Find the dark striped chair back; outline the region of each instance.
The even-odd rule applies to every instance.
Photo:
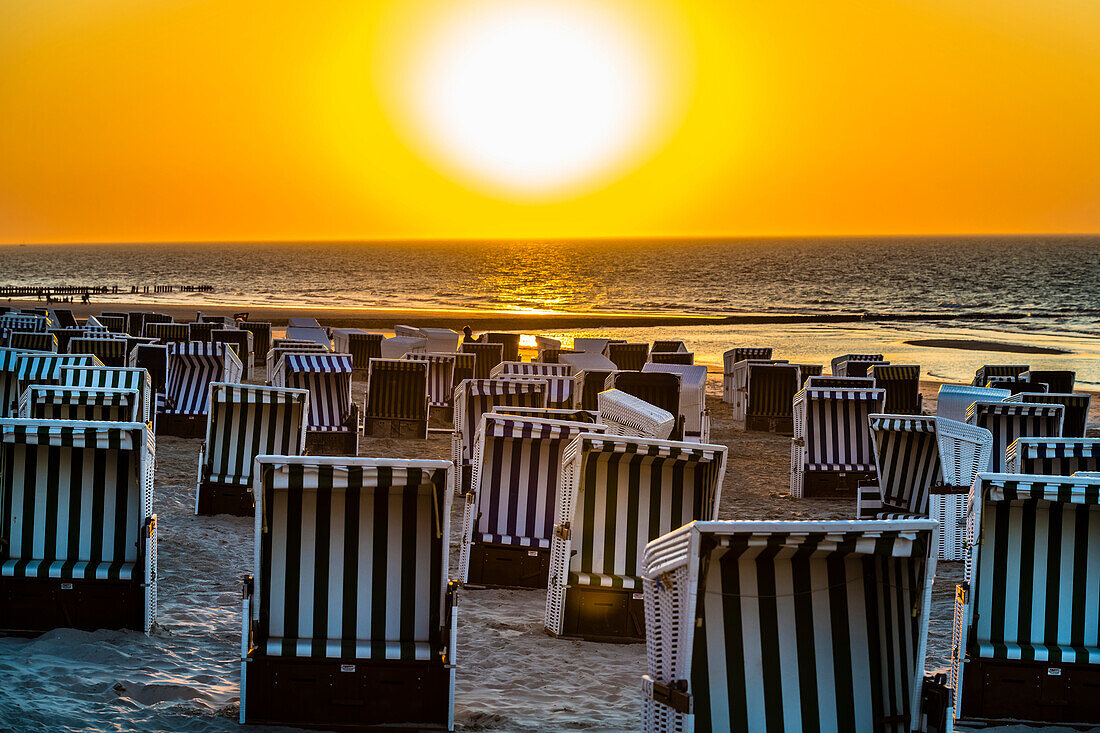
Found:
[[[868,363],[883,362],[883,354],[845,354],[831,359],[831,371],[834,376],[865,376],[865,373],[849,373],[844,366],[847,362],[855,363],[860,362]]]
[[[152,515],[152,497],[154,441],[150,431],[140,423],[115,423],[0,419],[0,482],[0,530],[5,547],[0,573],[3,577],[123,580],[140,579],[152,559],[141,557],[143,527]]]
[[[482,335],[481,339],[486,343],[493,344],[493,343],[502,345],[502,350],[501,361],[519,361],[520,334],[497,332],[489,332]]]
[[[1084,437],[1088,419],[1091,397],[1088,393],[1069,393],[1041,392],[1037,393],[1021,392],[1006,398],[1005,402],[1041,403],[1048,404],[1060,404],[1064,407],[1062,433],[1062,437]]]
[[[70,339],[68,344],[69,354],[94,354],[105,366],[114,367],[122,367],[127,365],[128,355],[126,350],[127,344],[125,338],[97,338],[80,337]]]
[[[167,345],[139,343],[130,352],[128,363],[128,367],[144,369],[149,373],[153,392],[159,394],[165,394],[167,387],[168,357],[168,349]]]
[[[365,417],[374,419],[427,421],[429,405],[429,364],[426,360],[400,359],[379,359],[371,359],[368,370],[367,399]]]
[[[504,360],[504,345],[499,343],[473,343],[465,342],[460,345],[461,352],[475,355],[474,379],[489,379],[493,368]]]
[[[145,368],[117,367],[66,366],[60,369],[60,384],[64,386],[106,388],[134,390],[138,392],[140,404],[140,421],[147,423],[152,420],[152,381],[148,372]]]
[[[1095,664],[1100,657],[1100,593],[1096,593],[1096,566],[1100,559],[1100,479],[1006,474],[979,474],[973,489],[968,529],[971,553],[968,575],[970,612],[965,617],[971,620],[960,650],[975,657]]]
[[[1008,379],[1014,381],[1023,373],[1028,371],[1029,365],[985,365],[976,370],[972,386],[981,387],[986,387],[990,381]]]
[[[545,382],[547,386],[547,396],[546,407],[550,408],[565,409],[572,408],[574,401],[573,395],[574,383],[574,377],[560,374],[531,374],[527,375],[514,373],[496,375],[492,378],[515,380],[535,380]],[[556,365],[538,365],[543,367]]]
[[[459,352],[452,354],[455,358],[453,372],[454,387],[467,379],[474,379],[476,369],[477,355],[473,353]]]
[[[56,327],[65,329],[79,327],[71,309],[54,309],[53,311],[56,321]]]
[[[1068,394],[1073,393],[1076,375],[1074,371],[1064,370],[1028,370],[1019,375],[1021,381],[1029,383],[1047,384],[1047,392]]]
[[[166,323],[151,323],[147,321],[144,328],[143,336],[156,338],[160,344],[183,343],[187,343],[190,339],[190,332],[187,324],[170,322]]]
[[[91,354],[69,355],[59,355],[36,352],[15,352],[14,375],[15,379],[14,390],[10,396],[13,402],[11,416],[15,416],[19,397],[31,384],[58,385],[61,379],[60,369],[67,366],[88,366],[103,367],[98,358]]]
[[[871,364],[865,375],[874,379],[877,387],[885,390],[885,412],[894,415],[903,414],[920,415],[922,400],[919,388],[920,374],[920,365]]]
[[[763,417],[776,418],[791,417],[794,396],[799,390],[799,369],[796,365],[784,364],[749,363],[748,372],[748,396],[746,408],[746,417]]]
[[[209,342],[211,338],[211,333],[222,324],[206,321],[201,321],[197,322],[192,322],[187,324],[188,332],[190,341]]]
[[[233,328],[214,328],[210,334],[210,342],[215,343],[224,343],[231,344],[236,348],[236,352],[242,364],[244,378],[248,379],[254,362],[253,351],[253,336],[251,332],[245,330]]]
[[[805,386],[807,380],[811,377],[818,377],[822,375],[823,370],[823,366],[819,364],[798,364],[800,387]]]
[[[309,413],[307,419],[307,430],[321,432],[355,432],[359,427],[348,424],[352,409],[351,385],[353,368],[351,356],[347,354],[336,354],[328,352],[286,353],[281,357],[272,382],[274,386],[309,390]]]
[[[1007,447],[1015,440],[1022,437],[1061,437],[1064,409],[1063,405],[976,401],[968,407],[966,423],[990,430],[993,436],[993,445],[989,468],[990,472],[1003,472],[1005,465]]]
[[[599,421],[599,413],[595,411],[563,408],[535,408],[508,406],[499,406],[494,408],[494,412],[515,417],[524,417],[595,424]]]
[[[690,365],[694,365],[694,354],[691,352],[661,352],[651,351],[649,355],[649,362],[659,364]]]
[[[75,420],[82,421],[138,423],[142,422],[140,397],[138,390],[112,388],[41,385],[30,385],[20,398],[19,418],[41,420]]]
[[[253,336],[253,344],[254,364],[258,365],[261,359],[265,357],[271,347],[271,323],[265,322],[239,321],[237,324],[238,328],[251,332]]]
[[[627,372],[610,373],[605,382],[604,389],[616,389],[631,395],[668,412],[678,419],[670,437],[671,440],[679,440],[683,434],[680,404],[681,377],[677,374],[661,372]]]
[[[905,733],[917,729],[929,610],[928,598],[935,570],[929,556],[935,521],[907,520],[800,522],[697,522],[660,538],[646,547],[644,577],[648,671],[643,680],[643,729],[648,732],[699,731],[867,731]]]
[[[340,353],[348,353],[352,355],[354,369],[368,370],[370,360],[381,358],[381,343],[384,338],[383,334],[366,332],[359,329],[333,329],[333,336],[334,350]]]
[[[573,378],[574,408],[598,412],[598,393],[604,391],[607,380],[614,372],[609,370],[591,369],[585,369],[575,373]]]
[[[483,415],[503,406],[537,408],[546,407],[548,392],[547,382],[537,380],[474,379],[465,381],[456,388],[454,404],[455,412],[454,416],[455,438],[452,442],[453,460],[457,466],[470,465],[475,436]]]
[[[669,353],[680,352],[687,352],[688,350],[684,341],[680,340],[655,340],[652,345],[651,352]]]
[[[615,364],[617,369],[621,370],[640,371],[649,358],[649,345],[645,343],[609,343],[605,350],[605,355]]]
[[[131,336],[141,336],[143,333],[145,321],[147,313],[143,312],[129,312],[127,315],[127,333]]]
[[[309,393],[304,390],[215,382],[210,385],[209,409],[201,478],[216,483],[252,487],[253,469],[256,457],[262,455],[296,456],[303,452],[305,437],[305,416],[308,409]]]
[[[49,318],[31,314],[23,314],[5,313],[0,316],[0,343],[6,343],[11,333],[16,332],[47,332],[50,326]]]
[[[795,396],[795,438],[803,441],[805,448],[803,469],[830,471],[870,471],[875,469],[874,452],[869,425],[869,415],[881,413],[884,399],[883,391],[875,388],[851,388],[824,386],[815,386],[815,379],[811,379],[808,386]]]
[[[497,378],[513,376],[530,376],[534,377],[555,376],[572,376],[572,368],[569,364],[536,362],[503,361],[492,370],[492,378]]]
[[[57,353],[68,353],[68,343],[73,338],[81,337],[85,334],[82,328],[62,328],[60,329],[52,329],[47,332],[54,335],[57,340]]]
[[[410,353],[404,355],[403,360],[420,362],[425,363],[427,370],[427,392],[430,406],[447,407],[452,405],[454,389],[454,355],[442,353]]]
[[[1061,438],[1021,437],[1007,447],[1005,473],[1057,476],[1069,476],[1081,472],[1100,472],[1100,438]]]
[[[771,360],[773,351],[772,347],[735,347],[724,352],[723,357],[724,374],[732,374],[735,364],[740,361],[750,360]]]
[[[126,334],[128,331],[128,321],[127,314],[121,313],[102,313],[98,318],[101,324],[107,328],[111,333]]]
[[[647,542],[696,519],[716,519],[727,452],[724,446],[666,441],[585,433],[576,437],[566,448],[556,524],[569,527],[570,542],[567,555],[558,557],[566,561],[569,569],[551,567],[551,583],[641,590],[641,560]]]
[[[266,373],[268,382],[273,383],[276,369],[282,357],[287,354],[296,353],[331,353],[319,344],[311,342],[292,342],[287,340],[275,339],[272,348],[266,353]]]
[[[10,348],[58,353],[58,339],[52,332],[38,332],[12,331],[8,337],[8,344]]]
[[[168,345],[168,370],[166,382],[167,405],[165,410],[167,414],[190,415],[207,415],[209,408],[209,385],[213,382],[239,382],[242,367],[233,350],[227,344],[191,342],[187,343],[173,343]]]
[[[263,456],[256,460],[255,477],[257,553],[254,578],[256,598],[250,609],[257,647],[270,656],[387,660],[438,660],[450,642],[443,622],[447,580],[450,502],[453,491],[450,465],[444,461],[409,461],[374,459]]]
[[[882,414],[872,414],[869,421],[883,511],[927,516],[929,512],[929,498],[932,485],[943,480],[935,417]]]
[[[173,317],[167,314],[145,312],[143,320],[143,324],[166,323],[171,323],[174,321]]]

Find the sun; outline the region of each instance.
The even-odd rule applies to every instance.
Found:
[[[414,46],[406,79],[406,132],[411,146],[443,173],[470,186],[514,197],[547,198],[594,186],[636,164],[656,145],[668,111],[664,77],[655,43],[623,11],[606,4],[552,0],[503,0],[461,4],[430,23]]]

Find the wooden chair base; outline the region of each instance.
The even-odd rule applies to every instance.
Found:
[[[254,655],[244,665],[244,722],[251,724],[274,724],[317,729],[408,731],[447,729],[450,717],[450,671],[437,661],[406,662],[341,659],[286,658]]]
[[[964,664],[961,720],[1019,722],[1092,726],[1100,724],[1100,665],[1014,660],[978,659],[968,659]]]
[[[793,435],[793,417],[785,417],[746,416],[743,427],[747,431],[773,432],[783,435]]]
[[[0,583],[0,630],[18,633],[39,633],[56,628],[71,628],[88,631],[100,629],[125,629],[144,630],[145,608],[145,593],[140,584],[130,581],[44,579],[37,578],[1,578]]]
[[[645,642],[644,608],[641,591],[581,586],[568,586],[565,593],[564,614],[561,637],[577,637],[592,641],[619,642]]]
[[[471,546],[468,584],[489,587],[546,589],[548,582],[550,553],[549,549],[544,549],[507,545],[478,543]]]
[[[341,432],[332,432],[306,431],[305,452],[310,455],[333,456],[358,456],[358,433],[353,431]]]
[[[404,420],[373,418],[367,417],[364,421],[364,436],[379,438],[406,439],[423,439],[427,438],[428,420]]]
[[[207,415],[185,415],[165,413],[161,413],[156,416],[155,427],[156,435],[190,438],[201,438],[205,437],[207,421]]]
[[[246,486],[231,484],[217,483],[204,480],[199,486],[196,507],[196,513],[200,515],[208,515],[225,514],[239,516],[254,516],[254,503],[253,496]]]
[[[857,488],[861,482],[877,482],[876,471],[814,471],[806,470],[803,475],[803,498],[855,498],[857,494]]]

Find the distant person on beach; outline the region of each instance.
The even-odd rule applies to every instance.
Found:
[[[82,303],[87,304],[90,302],[90,298],[88,293],[86,291],[82,296]]]
[[[472,332],[472,328],[468,325],[463,327],[464,336],[463,341],[465,343],[476,343],[477,341],[473,336]]]

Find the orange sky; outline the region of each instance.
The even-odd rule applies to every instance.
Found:
[[[473,155],[430,137],[449,121],[413,119],[411,72],[466,15],[480,23],[504,6],[488,0],[412,0],[310,3],[117,0],[37,0],[0,4],[0,242],[253,240],[680,235],[797,235],[1100,231],[1100,4],[1094,0],[951,0],[832,2],[577,0],[575,24],[621,25],[628,45],[646,59],[646,118],[611,135],[637,137],[614,162],[543,192],[514,189],[486,179]]]

